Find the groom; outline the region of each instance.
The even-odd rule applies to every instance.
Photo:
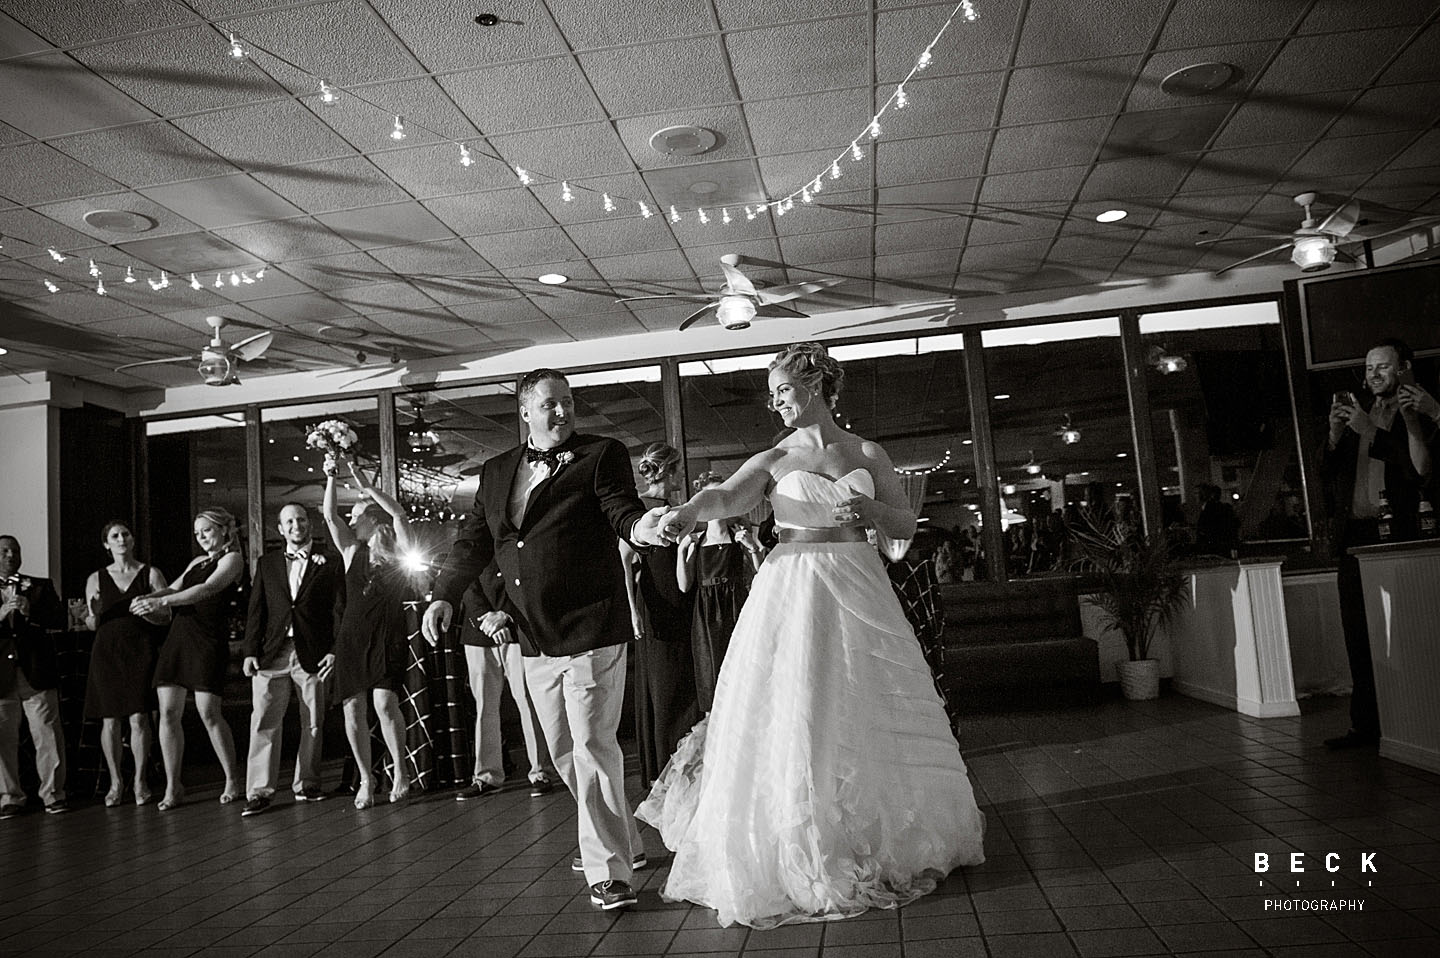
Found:
[[[519,385],[520,414],[530,433],[526,444],[491,458],[483,465],[472,518],[457,538],[438,578],[421,628],[432,645],[449,625],[458,599],[493,558],[504,579],[507,613],[517,620],[528,688],[557,770],[578,804],[580,858],[593,903],[607,910],[633,905],[632,868],[644,860],[643,847],[624,793],[624,760],[616,735],[625,690],[626,648],[632,629],[617,539],[643,547],[662,543],[657,524],[663,508],[647,513],[636,493],[627,449],[614,439],[574,433],[575,404],[565,375],[550,368],[526,373]]]

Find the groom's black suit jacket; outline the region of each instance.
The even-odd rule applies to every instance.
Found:
[[[483,465],[473,513],[452,547],[434,587],[434,596],[460,608],[460,597],[493,559],[503,578],[509,613],[518,621],[521,649],[525,655],[565,656],[627,642],[633,633],[617,538],[629,538],[635,524],[647,511],[637,495],[625,446],[612,438],[575,434],[557,449],[574,455],[534,489],[518,527],[509,517],[509,498],[525,446],[520,446],[492,458]]]
[[[244,655],[258,658],[263,666],[285,645],[288,630],[293,622],[295,651],[302,667],[312,674],[318,671],[320,659],[331,651],[343,596],[344,577],[342,560],[335,556],[312,551],[296,595],[292,601],[284,549],[262,555],[250,597],[244,644]],[[313,561],[322,556],[324,563]]]

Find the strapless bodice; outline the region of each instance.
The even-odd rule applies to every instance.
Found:
[[[874,497],[873,479],[866,468],[855,468],[837,479],[824,474],[805,470],[791,470],[776,481],[770,497],[775,514],[777,526],[803,528],[833,528],[836,524],[832,516],[832,509],[835,504],[857,493]]]

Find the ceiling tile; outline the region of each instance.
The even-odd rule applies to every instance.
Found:
[[[951,216],[924,222],[919,227],[913,222],[877,226],[875,230],[875,249],[877,256],[951,248],[962,245],[968,225],[964,218]]]
[[[712,32],[716,26],[707,0],[611,0],[601,8],[585,3],[553,4],[548,6],[571,48],[581,50],[597,47],[629,44],[708,32]]]
[[[542,228],[468,237],[467,241],[482,256],[494,266],[501,269],[532,264],[558,263],[583,258],[560,227]]]
[[[176,276],[193,272],[259,266],[265,262],[213,233],[195,232],[143,239],[117,244],[116,248],[137,259],[168,271]],[[215,277],[198,277],[208,287]]]
[[[282,324],[315,323],[327,320],[343,320],[356,314],[349,307],[320,293],[308,292],[270,298],[249,302],[250,308],[270,319]]]
[[[1336,91],[1311,95],[1289,97],[1272,101],[1259,100],[1243,103],[1219,132],[1212,144],[1217,148],[1231,148],[1272,143],[1309,142],[1318,136],[1344,109],[1354,95],[1354,91]]]
[[[351,287],[334,291],[330,294],[337,300],[365,314],[373,312],[380,308],[392,311],[403,309],[412,309],[422,311],[437,309],[435,302],[407,282],[382,283]]]
[[[873,250],[872,232],[871,228],[854,228],[814,232],[807,232],[781,238],[782,259],[788,264],[813,264],[845,259],[862,259],[870,256]]]
[[[139,35],[73,51],[73,56],[142,104],[163,115],[230,106],[286,95],[286,90],[247,61],[229,57],[226,39],[212,26],[200,26]]]
[[[482,141],[468,141],[473,161],[469,168],[460,163],[459,147],[454,143],[434,144],[411,149],[372,153],[368,159],[383,171],[398,188],[417,198],[424,198],[516,186],[518,181],[514,172],[509,166],[487,155],[489,147]]]
[[[468,323],[478,324],[481,328],[511,326],[524,323],[535,323],[548,321],[548,317],[528,299],[519,298],[460,304],[448,307],[451,313]]]
[[[571,57],[559,57],[550,59],[508,64],[441,76],[438,81],[481,132],[488,136],[504,132],[602,120],[606,115],[582,72]],[[536,158],[523,166],[541,168],[546,165]],[[496,95],[500,90],[525,92],[518,96]],[[536,115],[537,104],[544,104],[544,115]]]
[[[726,34],[726,47],[741,97],[748,100],[765,97],[788,97],[803,93],[864,86],[870,82],[870,65],[864,53],[871,40],[870,19],[866,15],[797,23],[782,27]]]
[[[805,20],[867,12],[870,6],[868,0],[789,0],[781,5],[768,0],[716,0],[715,5],[722,27],[728,30],[771,24],[788,21]]]
[[[1105,140],[1100,156],[1100,160],[1108,160],[1182,153],[1194,153],[1206,148],[1218,130],[1229,118],[1234,108],[1229,102],[1197,102],[1187,106],[1170,109],[1125,112],[1117,116]]]
[[[1159,44],[1161,48],[1203,47],[1208,45],[1256,39],[1281,38],[1287,36],[1304,13],[1310,0],[1268,0],[1264,3],[1255,3],[1250,0],[1185,0],[1176,5],[1165,23]]]
[[[659,216],[648,219],[633,215],[617,216],[600,222],[570,225],[565,231],[585,257],[599,257],[676,248],[676,237],[671,231],[669,223]]]
[[[632,287],[650,280],[665,282],[680,280],[695,282],[697,272],[678,251],[658,251],[592,259],[591,264],[600,276],[613,287]]]
[[[1008,66],[1009,55],[1014,46],[1022,5],[1014,5],[1012,9],[996,4],[985,4],[979,18],[972,23],[957,17],[932,51],[932,59],[922,77],[999,70]],[[875,67],[877,79],[883,83],[897,82],[904,79],[916,65],[920,55],[931,42],[956,5],[947,2],[928,7],[911,7],[898,11],[883,10],[878,14],[875,36]]]
[[[500,233],[511,230],[551,225],[551,218],[529,189],[513,188],[424,200],[423,205],[458,234],[462,236],[490,233]]]
[[[1054,67],[1018,69],[1011,74],[1000,119],[1001,126],[1089,116],[1111,116],[1119,109],[1140,62],[1138,56],[1101,60],[1091,60]]]
[[[562,225],[589,223],[629,216],[640,215],[638,201],[645,200],[653,212],[656,208],[656,200],[650,198],[641,175],[632,173],[597,177],[586,177],[555,184],[539,184],[531,192],[534,197],[546,210],[551,219]],[[609,193],[614,209],[607,213],[604,207],[604,196]],[[571,200],[565,201],[563,189],[566,182],[571,187]]]
[[[813,181],[816,176],[824,176],[825,191],[832,194],[829,198],[822,194],[822,201],[833,199],[833,191],[852,192],[869,187],[873,180],[873,158],[868,150],[864,151],[862,160],[857,162],[850,159],[848,151],[839,160],[833,150],[780,154],[761,157],[759,163],[765,196],[772,200],[783,197]],[[832,162],[837,163],[842,175],[838,180],[832,179],[828,171],[833,170]]]
[[[28,29],[17,20],[0,11],[0,59],[7,59],[52,49],[53,45]]]
[[[519,323],[505,328],[504,342],[510,345],[510,349],[520,349],[528,346],[572,341],[570,336],[552,320],[548,319],[542,322],[532,323]]]
[[[352,147],[315,118],[312,112],[293,100],[283,100],[174,120],[178,128],[240,167],[256,171],[266,171],[319,158],[345,156],[353,153]]]
[[[959,280],[963,286],[975,274],[982,271],[1024,264],[1036,265],[1042,262],[1050,244],[1049,240],[1027,241],[967,246],[960,261]]]
[[[341,88],[337,102],[328,105],[321,101],[318,89],[311,95],[302,98],[306,107],[355,149],[368,153],[408,149],[425,144],[453,142],[477,136],[474,125],[430,76],[415,79],[375,84],[351,91]],[[406,135],[401,142],[393,138],[395,116],[401,116]]]
[[[1178,105],[1233,100],[1254,84],[1268,60],[1279,47],[1276,41],[1267,41],[1219,46],[1158,51],[1148,58],[1127,99],[1125,110],[1144,111],[1172,108]],[[1210,94],[1173,95],[1161,89],[1161,83],[1169,75],[1188,66],[1202,63],[1226,63],[1236,70],[1229,83]]]
[[[152,119],[154,114],[64,54],[56,54],[0,61],[0,84],[6,92],[0,99],[0,119],[34,137],[43,138]]]
[[[1435,64],[1440,58],[1440,23],[1432,21],[1419,38],[1415,39],[1383,73],[1379,81],[1388,84],[1398,83],[1421,82],[1432,79],[1435,75]]]
[[[151,122],[50,140],[50,144],[67,155],[133,187],[218,175],[234,172],[235,166],[167,123]]]
[[[1081,201],[1118,200],[1149,198],[1162,201],[1175,191],[1197,158],[1189,155],[1173,155],[1105,161],[1094,166],[1080,194]]]
[[[5,255],[16,258],[43,253],[46,247],[53,247],[63,253],[95,246],[93,238],[25,208],[0,211],[0,234],[4,235]]]
[[[981,202],[1031,206],[1069,201],[1073,197],[1087,171],[1086,166],[1065,168],[1001,175],[990,175],[984,179],[980,195]]]
[[[1413,0],[1368,0],[1364,3],[1357,4],[1344,0],[1318,0],[1311,9],[1297,31],[1303,33],[1329,32],[1336,29],[1336,25],[1347,26],[1367,25],[1372,26],[1413,25],[1421,22],[1434,13],[1433,5]]]
[[[554,316],[555,324],[577,341],[633,335],[647,331],[629,311],[620,311],[605,313],[583,313]]]
[[[410,202],[384,205],[318,215],[316,219],[361,249],[453,238],[453,231],[419,203]]]
[[[749,103],[744,108],[757,153],[764,155],[822,148],[837,150],[858,136],[862,138],[873,114],[869,92],[865,88]]]
[[[27,143],[0,149],[0,189],[11,199],[26,205],[71,197],[113,192],[121,185],[42,143]]]
[[[934,219],[937,213],[967,213],[972,210],[980,180],[976,178],[881,188],[878,192],[878,209],[881,215],[879,222],[888,223]]]
[[[334,160],[319,161],[255,173],[253,177],[308,213],[404,201],[411,198],[364,157],[352,156]]]
[[[69,227],[106,243],[124,242],[140,235],[151,237],[193,232],[197,226],[138,193],[124,192],[95,196],[80,200],[71,200],[36,207],[36,211]],[[118,232],[90,225],[83,217],[91,211],[123,211],[150,218],[156,225],[140,234],[133,232]]]
[[[113,4],[81,5],[45,0],[8,0],[6,5],[8,13],[43,35],[56,45],[62,47],[184,24],[194,24],[198,18],[186,7],[163,0],[134,0]]]
[[[1067,62],[1082,58],[1144,52],[1157,31],[1165,6],[1134,0],[1052,0],[1044,5],[1029,5],[1016,54],[1017,65]]]
[[[983,169],[990,133],[966,133],[901,140],[884,139],[874,145],[878,185],[887,186],[978,175]]]
[[[402,272],[410,283],[420,289],[433,300],[443,305],[498,301],[506,299],[514,299],[525,295],[521,284],[492,270],[480,272],[466,272],[448,275],[420,272],[416,273]],[[538,266],[533,271],[536,276],[551,270]]]
[[[489,29],[473,23],[477,8],[471,0],[428,0],[424,4],[409,0],[369,0],[400,38],[429,70],[438,72],[472,68],[478,55],[491,64],[566,53],[565,41],[554,27],[543,3],[533,0],[507,0],[504,10],[505,21]]]
[[[852,181],[850,176],[837,181],[830,181],[821,197],[811,206],[796,209],[797,216],[778,217],[769,209],[757,216],[757,221],[768,221],[769,226],[779,235],[802,235],[806,233],[837,229],[868,228],[876,222],[875,197],[870,191],[838,190],[842,185],[868,186],[868,177]]]
[[[602,123],[542,130],[536,132],[490,137],[490,143],[511,166],[518,166],[539,174],[538,179],[558,180],[629,171],[632,165],[627,152],[610,124]]]
[[[1107,118],[1095,118],[1008,128],[996,131],[988,169],[989,173],[1007,173],[1024,170],[1034,170],[1088,163],[1096,156],[1110,124]]]
[[[1365,92],[1327,132],[1327,136],[1339,137],[1396,130],[1418,130],[1430,127],[1440,115],[1440,81],[1378,88]]]
[[[982,208],[972,220],[966,243],[966,249],[982,246],[1007,245],[1026,241],[1048,240],[1056,236],[1063,222],[1064,208],[1026,209],[998,209]]]
[[[1245,187],[1272,182],[1282,176],[1299,154],[1300,149],[1296,144],[1286,143],[1227,150],[1212,150],[1198,159],[1184,185],[1185,192],[1192,193],[1224,188]]]
[[[773,218],[758,214],[750,219],[741,207],[729,207],[719,210],[710,206],[707,210],[709,222],[705,224],[699,223],[698,214],[684,213],[680,222],[668,224],[670,231],[681,247],[689,249],[719,242],[743,242],[774,237]],[[732,221],[727,224],[723,222],[723,216],[727,211]],[[800,213],[802,204],[798,201],[795,212]]]
[[[491,266],[461,239],[370,249],[371,256],[392,269],[412,279],[417,277],[450,278],[492,273]]]
[[[764,262],[780,262],[781,257],[779,245],[774,237],[747,240],[731,239],[709,245],[687,246],[684,251],[692,268],[708,289],[720,289],[725,283],[725,278],[721,265],[721,256],[733,253],[742,257],[740,268],[754,282],[767,272],[760,264]]]
[[[756,175],[757,171],[753,159],[713,162],[646,171],[643,175],[648,195],[653,198],[658,213],[673,206],[682,214],[701,207],[707,207],[712,211],[720,207],[728,207],[734,212],[742,212],[744,206],[761,204],[768,197]],[[814,175],[813,165],[806,174]]]
[[[718,37],[706,36],[590,53],[579,57],[580,64],[609,116],[653,113],[698,105],[732,102],[736,98],[724,52]]]
[[[1401,153],[1390,161],[1391,168],[1403,168],[1435,165],[1440,157],[1440,130],[1432,130],[1423,134]]]
[[[905,85],[909,102],[904,110],[889,109],[882,121],[885,138],[923,136],[955,131],[987,130],[994,126],[997,105],[1004,74],[990,73],[951,77],[923,75]],[[873,108],[878,108],[891,93],[891,88],[882,88],[882,97]],[[851,132],[851,136],[863,129],[869,117],[857,119],[859,129]]]
[[[1409,131],[1352,137],[1327,137],[1307,151],[1288,171],[1288,178],[1315,176],[1334,176],[1382,169],[1414,139],[1415,134]]]
[[[214,234],[253,254],[264,262],[278,264],[293,260],[298,260],[349,252],[359,243],[352,243],[314,218],[301,217],[244,226],[216,229]]]
[[[284,264],[279,268],[306,285],[318,290],[335,290],[394,278],[392,272],[367,254],[357,252],[340,255],[318,258],[301,262]]]
[[[737,106],[711,106],[683,109],[666,113],[621,119],[615,122],[615,127],[635,165],[643,170],[733,159],[753,155],[744,117]],[[662,153],[649,144],[656,132],[675,126],[695,126],[716,134],[717,144],[705,154],[694,156]]]
[[[246,174],[233,175],[144,188],[141,193],[203,227],[212,228],[300,215],[301,211]]]
[[[1389,58],[1409,33],[1404,29],[1374,29],[1293,38],[1285,44],[1257,84],[1256,91],[1270,97],[1284,97],[1289,95],[1361,88],[1378,72],[1377,66]]]
[[[220,29],[234,33],[247,48],[252,48],[251,57],[262,68],[278,74],[287,68],[283,61],[291,62],[313,77],[331,77],[344,84],[372,81],[420,73],[419,65],[367,3],[354,0],[307,5],[300,17],[290,9],[256,13],[218,22]]]

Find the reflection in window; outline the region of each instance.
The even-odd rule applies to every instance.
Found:
[[[324,488],[323,452],[307,447],[307,436],[313,427],[326,420],[341,420],[352,426],[357,434],[355,461],[373,478],[379,470],[378,406],[374,396],[262,409],[261,414],[262,427],[261,458],[264,483],[262,492],[265,550],[280,548],[282,544],[278,529],[278,514],[285,503],[296,502],[305,506],[310,514],[312,537],[319,543],[327,543],[330,537],[320,512]],[[350,507],[357,495],[342,472],[342,491],[339,502],[342,513]]]
[[[1282,334],[1277,305],[1268,302],[1145,314],[1140,320],[1165,525],[1190,540],[1196,553],[1231,556],[1244,544],[1305,539],[1309,536],[1287,382]]]
[[[1065,531],[1083,509],[1104,520],[1137,526],[1141,520],[1119,320],[1106,318],[983,331],[982,335],[995,453],[1003,510],[1006,570],[1011,578],[1068,570],[1073,554]]]
[[[141,543],[141,552],[173,582],[199,550],[193,539],[193,519],[200,510],[223,507],[235,517],[243,549],[247,544],[247,481],[244,416],[238,412],[150,422],[146,424],[150,522],[149,541]]]

